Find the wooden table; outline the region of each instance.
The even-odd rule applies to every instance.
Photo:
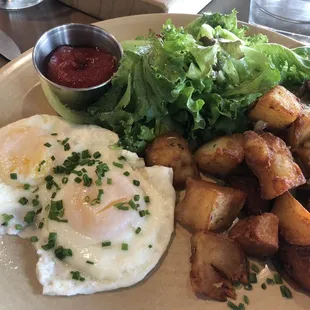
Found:
[[[0,10],[0,28],[12,38],[23,52],[34,46],[39,37],[46,31],[61,24],[76,22],[81,23],[93,23],[99,20],[98,19],[71,8],[55,0],[46,0],[38,5],[31,8],[17,11],[12,11]],[[249,4],[249,0],[213,0],[203,11],[210,10],[216,12],[229,13],[234,7],[240,12],[239,17],[240,20],[247,21],[248,17]],[[8,62],[6,59],[0,55],[0,68]]]

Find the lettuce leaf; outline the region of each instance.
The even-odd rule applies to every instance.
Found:
[[[310,48],[303,47],[292,50],[278,44],[269,44],[266,35],[247,36],[247,27],[238,27],[236,10],[230,14],[210,13],[204,14],[185,27],[175,27],[171,20],[167,20],[160,33],[149,32],[148,36],[122,42],[124,53],[119,69],[113,77],[111,85],[97,102],[88,108],[89,117],[97,124],[115,131],[120,137],[119,144],[126,149],[136,152],[143,152],[146,144],[160,134],[173,130],[180,131],[186,138],[195,140],[198,144],[220,135],[243,131],[250,127],[246,115],[248,106],[260,96],[278,84],[290,85],[303,83],[303,81],[310,78]]]

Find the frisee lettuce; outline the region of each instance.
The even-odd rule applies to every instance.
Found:
[[[199,144],[219,135],[245,131],[249,125],[246,117],[247,107],[259,97],[277,84],[296,85],[310,78],[309,48],[290,49],[276,44],[269,44],[266,35],[247,36],[247,27],[238,27],[236,11],[228,15],[207,13],[198,18],[185,27],[176,28],[171,20],[167,20],[159,34],[150,31],[148,36],[122,42],[124,53],[119,69],[112,79],[111,85],[102,98],[88,109],[88,113],[95,123],[112,130],[119,134],[121,146],[135,152],[141,152],[154,137],[171,130],[180,131],[187,139],[195,139]]]

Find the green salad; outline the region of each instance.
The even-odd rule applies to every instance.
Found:
[[[178,131],[190,140],[194,140],[199,144],[216,136],[245,131],[250,125],[246,115],[247,109],[257,98],[279,83],[289,88],[301,84],[310,77],[310,49],[304,48],[289,49],[281,45],[269,43],[267,37],[261,34],[252,36],[247,36],[247,27],[238,27],[236,10],[228,15],[206,13],[184,27],[176,28],[171,20],[167,20],[160,33],[149,32],[148,36],[122,42],[124,53],[119,69],[112,79],[111,86],[95,104],[89,107],[87,112],[94,123],[112,130],[120,136],[120,146],[135,152],[141,152],[154,137],[168,131]]]

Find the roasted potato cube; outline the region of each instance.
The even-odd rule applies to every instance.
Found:
[[[261,192],[258,180],[255,176],[251,177],[252,176],[231,176],[228,180],[230,185],[234,188],[242,191],[248,194],[247,196],[243,211],[245,211],[247,215],[259,215],[266,212],[270,211],[270,201],[261,199]]]
[[[300,167],[301,167],[303,172],[306,177],[309,177],[310,175],[310,148],[302,147],[297,147],[296,149],[295,147],[293,154],[294,152],[295,158],[296,156],[299,164],[300,162]]]
[[[227,296],[234,298],[235,296],[233,288],[230,288],[227,282],[222,276],[223,274],[230,282],[240,282],[244,284],[248,284],[248,262],[244,253],[237,243],[230,239],[222,235],[210,232],[202,231],[192,236],[191,241],[191,249],[192,253],[191,260],[191,269],[190,276],[192,287],[195,293],[200,293],[219,301],[227,301]],[[222,282],[224,282],[223,286],[217,285]]]
[[[287,143],[294,148],[301,146],[305,141],[310,140],[310,109],[304,109],[299,116],[288,129],[287,138]]]
[[[272,199],[278,196],[292,188],[304,184],[306,180],[299,167],[293,160],[292,156],[284,141],[270,133],[264,132],[259,134],[252,131],[248,131],[244,133],[245,141],[245,158],[249,167],[258,178],[260,185],[262,198],[266,200]]]
[[[246,254],[253,257],[258,258],[265,258],[270,257],[274,255],[278,249],[278,227],[279,221],[278,217],[271,213],[265,213],[261,215],[254,216],[244,219],[239,220],[232,228],[229,232],[229,237],[238,243]]]
[[[283,237],[288,243],[296,245],[305,246],[310,246],[310,214],[288,191],[281,196],[276,198],[274,206],[272,209],[272,213],[274,213],[279,219],[279,226],[280,232]]]
[[[283,87],[278,85],[272,89],[267,93],[258,99],[256,104],[253,109],[249,111],[248,116],[251,120],[256,121],[263,121],[267,123],[268,127],[276,129],[283,129],[293,123],[299,115],[301,110],[301,106],[297,97],[289,91]]]
[[[246,195],[244,192],[228,187],[201,180],[196,180],[188,179],[184,198],[177,205],[175,215],[178,222],[183,225],[191,231],[195,232],[203,229],[208,230],[214,230],[228,228],[237,216],[245,201]]]
[[[200,179],[200,175],[197,168],[190,151],[188,145],[187,141],[178,133],[173,132],[160,136],[156,137],[152,143],[146,148],[146,154],[145,158],[147,166],[159,165],[173,168],[173,183],[176,188],[181,189],[185,187],[186,182],[187,178]]]
[[[244,157],[244,150],[243,146],[244,140],[242,134],[235,134],[231,136],[226,136],[215,139],[201,146],[195,153],[194,158],[199,168],[204,171],[211,174],[218,176],[225,176],[229,174],[243,161]]]
[[[310,292],[310,246],[304,246],[306,247],[290,245],[286,243],[282,244],[281,242],[278,256],[287,274],[292,278],[303,288]]]

